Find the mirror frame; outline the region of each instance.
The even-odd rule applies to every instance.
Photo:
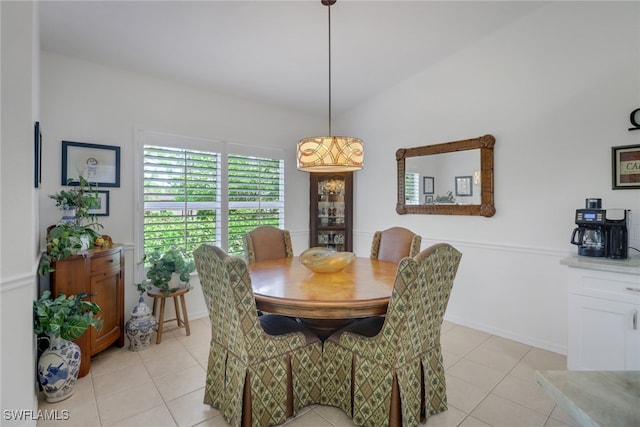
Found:
[[[488,134],[477,138],[448,142],[425,146],[409,148],[401,148],[396,151],[397,169],[397,189],[398,198],[396,208],[397,214],[428,214],[451,215],[474,215],[488,217],[493,216],[496,212],[494,204],[494,170],[493,172],[495,139],[492,135]],[[406,158],[439,154],[475,149],[480,149],[481,197],[481,204],[468,205],[405,205],[405,186]]]

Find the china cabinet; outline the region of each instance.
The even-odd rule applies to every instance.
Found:
[[[124,257],[122,245],[114,245],[107,248],[100,248],[84,251],[79,254],[56,262],[52,266],[56,269],[51,274],[51,293],[56,296],[62,292],[66,295],[89,293],[90,295],[87,299],[99,305],[101,311],[96,315],[104,321],[101,329],[89,328],[80,338],[74,341],[81,347],[81,364],[79,378],[89,373],[91,357],[116,343],[120,347],[124,346]]]
[[[343,173],[310,173],[310,247],[324,247],[340,251],[352,251],[353,188],[353,171]]]

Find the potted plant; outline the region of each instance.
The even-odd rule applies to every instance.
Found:
[[[101,309],[97,304],[85,300],[88,294],[82,294],[66,296],[62,294],[52,300],[50,291],[45,291],[39,300],[33,302],[34,333],[39,336],[45,335],[48,340],[48,348],[44,350],[38,361],[38,374],[39,380],[48,402],[56,402],[71,397],[77,379],[80,366],[80,347],[71,341],[80,337],[88,328],[92,326],[98,329],[102,326],[102,319],[94,317]]]
[[[195,269],[195,262],[182,251],[175,247],[172,247],[165,251],[156,250],[149,254],[145,255],[142,262],[149,266],[146,275],[146,279],[136,285],[140,295],[154,287],[160,290],[166,295],[177,290],[180,287],[189,287],[190,275]]]
[[[95,215],[90,214],[89,210],[95,205],[98,199],[95,188],[86,179],[81,176],[77,187],[67,190],[62,190],[50,196],[56,202],[56,206],[64,210],[75,209],[74,215],[66,213],[59,223],[54,226],[48,231],[46,245],[47,252],[42,255],[38,269],[39,274],[43,275],[54,270],[51,263],[76,254],[81,250],[89,248],[92,243],[101,239],[98,229],[102,228]]]

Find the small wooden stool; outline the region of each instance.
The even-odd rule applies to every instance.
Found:
[[[159,312],[157,336],[156,343],[160,345],[162,336],[164,323],[176,320],[179,327],[185,327],[186,335],[189,336],[190,332],[188,317],[184,295],[189,291],[189,288],[178,288],[175,292],[171,292],[165,295],[162,291],[156,290],[148,291],[147,295],[153,298],[153,305],[152,314],[156,316],[158,300],[160,304]],[[168,297],[172,297],[174,302],[176,317],[171,319],[164,319],[165,309],[165,302]],[[178,297],[180,300],[180,304],[182,307],[182,317],[181,315],[178,301]]]

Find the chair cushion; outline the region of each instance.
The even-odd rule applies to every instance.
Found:
[[[268,334],[273,336],[277,336],[295,332],[302,332],[305,336],[306,343],[309,344],[320,340],[318,336],[299,322],[292,318],[284,316],[272,314],[264,314],[258,318],[258,319],[263,330]]]
[[[368,337],[374,337],[381,331],[385,318],[384,316],[376,316],[357,320],[342,328],[331,335],[328,339],[333,342],[338,343],[341,335],[345,332],[350,332]]]
[[[410,255],[412,240],[415,234],[409,230],[399,227],[395,227],[382,231],[381,236],[380,245],[378,253],[378,259],[395,262],[399,262],[402,258]]]

